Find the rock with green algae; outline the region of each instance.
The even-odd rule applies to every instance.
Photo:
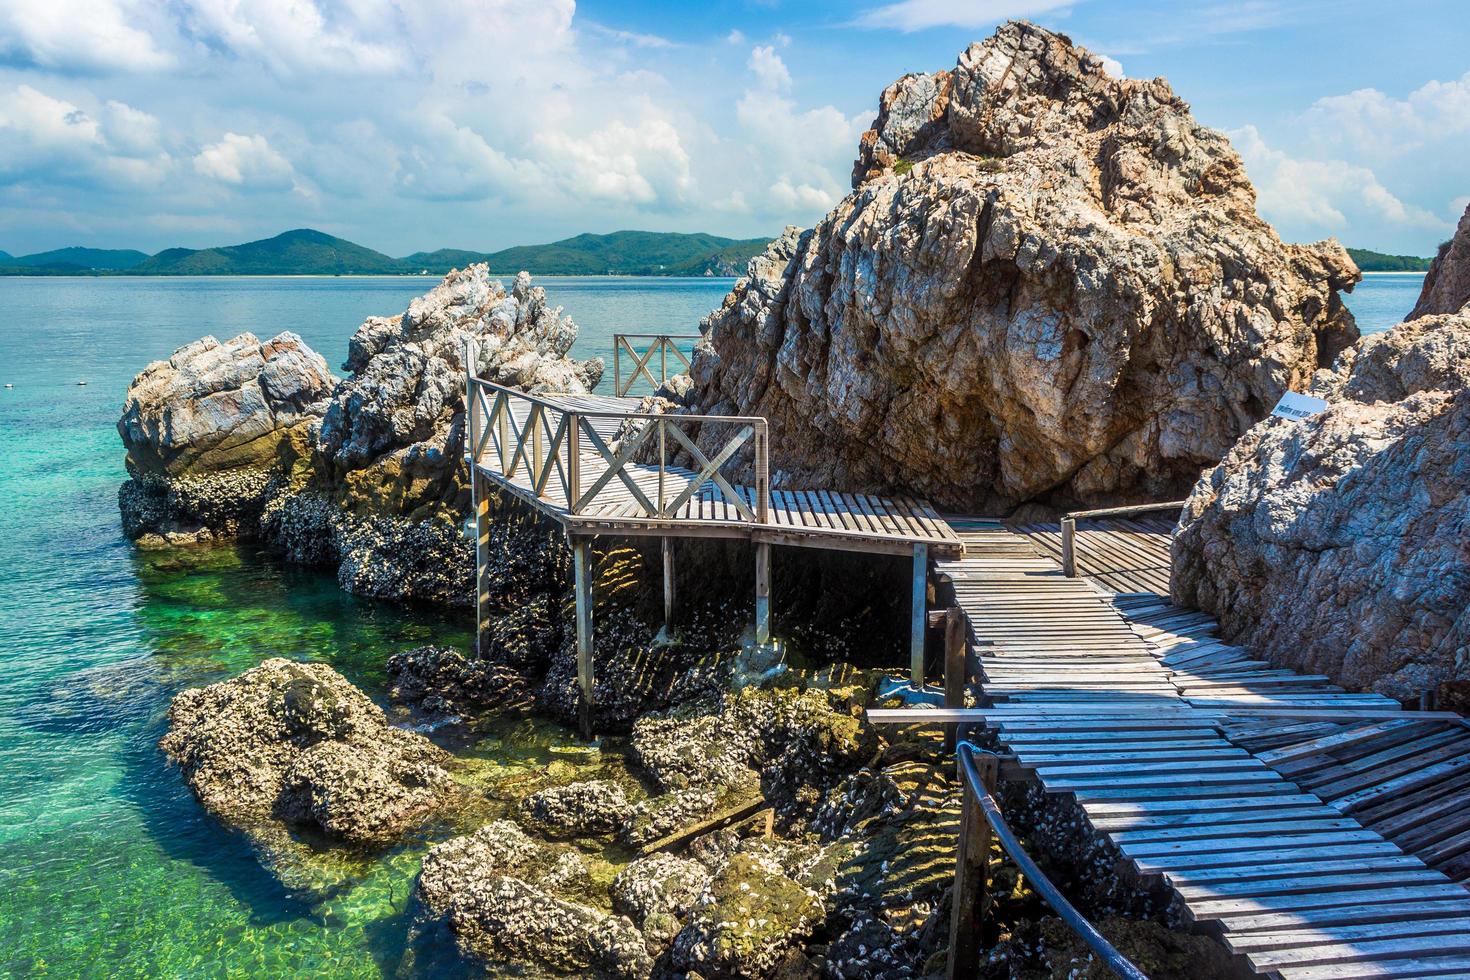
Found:
[[[498,820],[472,833],[435,846],[426,856],[414,890],[414,932],[422,933],[440,924],[447,927],[462,955],[494,972],[525,969],[528,964],[559,973],[635,978],[648,976],[653,966],[640,931],[629,919],[562,896],[558,890],[586,886],[587,876],[577,871],[580,860],[569,846],[537,843],[512,821]]]
[[[1219,942],[1209,937],[1174,930],[1156,921],[1109,916],[1095,923],[1099,930],[1119,951],[1152,980],[1229,980],[1240,974],[1231,961],[1231,956]],[[1086,946],[1076,932],[1058,918],[1048,917],[1040,922],[1041,955],[1052,976],[1069,980],[1110,980],[1114,975]]]
[[[620,871],[612,882],[610,893],[614,910],[627,916],[639,926],[651,942],[667,945],[675,937],[688,913],[710,884],[713,874],[707,866],[695,860],[666,853],[660,853],[633,861]]]
[[[822,904],[812,892],[791,878],[779,862],[766,854],[744,852],[733,855],[717,873],[695,904],[671,948],[673,965],[712,980],[765,977],[772,974],[823,918]]]

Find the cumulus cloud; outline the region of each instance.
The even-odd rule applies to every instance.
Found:
[[[770,90],[783,91],[790,88],[792,80],[791,76],[784,62],[771,45],[753,47],[747,63],[749,68],[757,77],[762,85]]]
[[[1255,126],[1246,126],[1229,133],[1257,189],[1259,210],[1287,239],[1309,239],[1333,236],[1360,241],[1365,230],[1385,225],[1398,228],[1442,233],[1450,228],[1446,220],[1424,208],[1408,204],[1390,191],[1370,168],[1336,159],[1301,159],[1268,145]]]
[[[248,136],[228,131],[219,141],[203,148],[193,159],[193,166],[198,173],[226,184],[262,188],[290,187],[294,171],[292,165],[272,147],[266,138],[258,134]]]
[[[1008,19],[1027,18],[1073,6],[1077,0],[901,0],[866,10],[857,17],[856,25],[872,28],[891,28],[909,32],[938,27],[983,28]]]
[[[52,69],[83,72],[126,71],[151,72],[173,67],[176,58],[154,38],[147,13],[126,0],[8,0],[0,6],[0,57],[10,61]]]
[[[1378,157],[1401,156],[1421,151],[1427,145],[1452,140],[1463,140],[1470,132],[1470,71],[1458,79],[1447,81],[1431,80],[1399,100],[1371,87],[1317,100],[1305,114],[1306,121],[1317,139]]]
[[[0,98],[0,141],[7,149],[0,157],[0,175],[11,181],[42,182],[92,181],[107,187],[147,185],[161,179],[172,160],[158,141],[156,119],[120,102],[109,102],[96,114],[69,100],[52,96],[23,84]]]

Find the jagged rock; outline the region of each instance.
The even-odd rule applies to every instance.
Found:
[[[250,536],[267,494],[307,447],[326,407],[326,399],[336,381],[322,358],[293,333],[285,332],[264,343],[248,332],[222,343],[210,335],[176,350],[167,361],[153,362],[131,382],[117,427],[127,452],[126,463],[130,478],[118,495],[126,534],[133,540],[149,534],[169,542],[207,542],[218,537]]]
[[[532,696],[526,676],[502,663],[469,659],[451,647],[423,646],[392,655],[386,663],[390,684],[389,695],[393,700],[435,720],[469,719],[487,712],[525,711],[532,705]]]
[[[540,791],[522,800],[519,808],[523,818],[547,833],[561,836],[610,835],[628,819],[632,807],[622,786],[612,781],[599,779],[582,781]]]
[[[568,849],[538,845],[512,822],[501,820],[482,827],[476,833],[437,845],[427,853],[415,887],[417,929],[439,920],[448,926],[461,952],[492,970],[531,963],[560,972],[608,974],[627,977],[647,977],[652,967],[641,932],[626,917],[608,915],[590,906],[556,896],[546,889],[565,881]]]
[[[475,340],[479,373],[497,382],[530,390],[589,391],[601,377],[601,360],[575,361],[566,357],[578,329],[522,272],[508,291],[480,264],[454,271],[398,317],[370,317],[350,340],[346,380],[332,378],[321,359],[290,333],[262,345],[247,333],[223,346],[209,337],[152,366],[134,381],[119,429],[129,450],[131,480],[119,491],[126,532],[153,545],[234,537],[260,538],[292,560],[336,567],[343,587],[360,595],[466,605],[472,600],[473,549],[460,528],[468,512],[468,477],[464,460],[464,351],[467,340]],[[544,529],[524,516],[496,522],[497,555],[526,555],[548,574]],[[507,582],[515,601],[526,597]],[[495,501],[497,513],[515,507]]]
[[[669,854],[657,854],[631,862],[613,879],[610,892],[615,911],[628,917],[647,933],[651,933],[656,940],[665,943],[673,940],[687,914],[712,880],[712,874],[706,866],[696,861]]]
[[[309,830],[331,842],[357,846],[388,844],[451,803],[457,794],[448,770],[452,758],[421,736],[389,725],[382,711],[330,666],[271,659],[231,680],[179,693],[169,711],[170,729],[159,743],[203,806],[215,817],[243,831],[268,856],[290,861],[290,833]],[[268,861],[286,881],[291,875]]]
[[[1470,679],[1470,385],[1470,310],[1456,315],[1426,315],[1364,340],[1314,383],[1313,391],[1329,399],[1328,410],[1301,423],[1272,418],[1251,429],[1224,460],[1201,478],[1190,498],[1173,545],[1174,599],[1219,615],[1226,637],[1281,665],[1328,675],[1343,685],[1408,699],[1446,682]]]
[[[696,787],[671,791],[638,801],[629,810],[626,821],[618,829],[618,840],[630,846],[638,847],[663,838],[714,812],[725,788]]]
[[[1424,316],[1459,312],[1470,303],[1470,205],[1463,214],[1453,237],[1442,244],[1426,275],[1421,294],[1413,310],[1407,319],[1416,319]]]
[[[1255,194],[1227,138],[1197,124],[1164,80],[1111,79],[1098,59],[1056,33],[1014,22],[966,50],[949,74],[906,77],[885,93],[878,119],[861,146],[854,191],[812,230],[777,239],[707,320],[692,368],[691,412],[761,414],[771,421],[771,471],[785,484],[920,492],[945,505],[994,513],[1038,497],[1063,501],[1180,494],[1289,388],[1298,388],[1358,335],[1338,292],[1358,282],[1359,272],[1336,242],[1286,246],[1255,212]]]

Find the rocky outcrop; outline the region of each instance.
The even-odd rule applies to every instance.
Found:
[[[390,684],[389,697],[397,704],[409,709],[430,724],[469,724],[486,714],[526,713],[534,704],[533,695],[526,676],[503,663],[467,658],[452,647],[423,646],[392,655],[386,665]]]
[[[307,877],[296,873],[310,849],[298,836],[356,847],[376,847],[390,843],[452,802],[457,792],[449,771],[453,759],[419,735],[389,725],[382,710],[329,666],[272,659],[230,681],[181,692],[169,711],[170,728],[160,743],[206,811],[250,837],[272,870],[290,886]]]
[[[863,137],[852,193],[808,233],[791,230],[773,243],[702,326],[708,336],[696,352],[688,404],[698,412],[763,414],[771,423],[772,472],[785,483],[919,492],[945,505],[995,511],[1036,499],[1094,501],[1181,493],[1288,389],[1300,389],[1358,335],[1339,297],[1360,275],[1338,244],[1285,245],[1256,213],[1254,191],[1226,137],[1199,125],[1164,80],[1112,79],[1099,60],[1063,37],[1024,23],[1010,23],[964,52],[951,72],[906,76],[884,93],[875,127]]]
[[[577,362],[567,357],[578,329],[523,272],[508,291],[482,264],[453,272],[399,316],[368,318],[350,340],[344,380],[332,378],[321,359],[290,333],[262,345],[247,333],[223,346],[207,337],[146,370],[132,385],[119,429],[129,452],[130,479],[120,494],[128,536],[159,541],[256,537],[294,561],[336,567],[342,586],[359,595],[460,604],[470,601],[473,554],[459,527],[468,510],[468,478],[464,460],[464,349],[474,339],[480,376],[528,390],[589,391],[601,376],[601,360]],[[506,550],[543,557],[542,535],[534,520],[521,515],[499,523]]]
[[[580,861],[573,850],[539,845],[510,821],[495,821],[473,833],[436,846],[426,856],[415,887],[416,927],[420,932],[440,922],[448,928],[462,954],[494,971],[498,968],[522,969],[527,962],[565,974],[634,977],[648,977],[652,964],[640,932],[630,920],[554,894],[558,883],[567,879],[565,864]]]
[[[1435,314],[1455,313],[1470,305],[1470,205],[1461,218],[1454,237],[1442,244],[1426,275],[1421,294],[1408,320]]]
[[[1315,382],[1313,390],[1330,401],[1326,412],[1300,423],[1271,418],[1249,431],[1221,463],[1204,475],[1193,491],[1173,544],[1174,601],[1216,613],[1229,637],[1278,664],[1329,675],[1343,685],[1407,699],[1451,681],[1470,679],[1470,365],[1470,310],[1454,315],[1426,315],[1364,340]]]
[[[322,358],[293,333],[286,332],[264,343],[248,332],[222,343],[210,335],[179,349],[167,360],[151,363],[132,383],[117,427],[127,450],[126,464],[131,480],[121,489],[120,502],[125,533],[146,544],[185,543],[250,535],[271,490],[311,443],[335,381]]]

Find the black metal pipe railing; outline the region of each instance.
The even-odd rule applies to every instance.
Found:
[[[957,758],[967,791],[965,797],[968,806],[971,792],[986,822],[1005,852],[1019,867],[1034,889],[1069,927],[1075,931],[1108,968],[1125,980],[1148,980],[1145,974],[1115,948],[1061,893],[1026,852],[1006,821],[1000,807],[990,792],[995,776],[987,779],[982,776],[976,760],[977,754],[985,757],[992,763],[986,767],[992,773],[998,769],[999,757],[968,742],[960,742],[957,748]],[[961,882],[956,881],[956,902],[964,890]],[[964,866],[963,855],[967,842],[961,841],[961,870]],[[979,872],[983,888],[984,870],[982,866]],[[954,943],[952,938],[951,957],[955,954]]]

